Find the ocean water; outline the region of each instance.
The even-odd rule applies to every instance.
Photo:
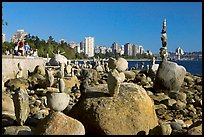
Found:
[[[191,73],[193,75],[197,75],[202,76],[202,61],[183,61],[179,60],[181,61],[172,61],[175,62],[179,65],[181,65],[185,67],[186,71]],[[128,61],[128,66],[129,68],[133,67],[138,64],[138,68],[141,68],[142,64],[142,62],[144,62],[144,66],[146,69],[146,65],[150,65],[151,67],[151,61]],[[159,61],[154,62],[157,64],[158,64],[161,62]]]

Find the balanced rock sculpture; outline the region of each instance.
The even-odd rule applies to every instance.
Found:
[[[186,74],[186,70],[183,66],[177,65],[178,64],[173,62],[167,61],[168,54],[167,49],[167,43],[166,26],[166,18],[163,23],[162,36],[161,35],[162,44],[162,48],[160,49],[160,53],[162,60],[159,65],[159,67],[156,74],[154,85],[154,89],[156,89],[156,91],[163,92],[167,94],[168,94],[173,91],[176,92],[178,92],[184,80],[185,74]]]
[[[120,85],[125,79],[125,74],[122,72],[125,71],[128,67],[128,62],[123,58],[118,58],[118,60],[116,60],[113,58],[109,58],[108,65],[111,70],[109,71],[108,76],[107,82],[108,86],[108,91],[109,89],[110,96],[117,96],[119,92]]]

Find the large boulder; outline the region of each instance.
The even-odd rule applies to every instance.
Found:
[[[51,113],[39,122],[36,128],[35,133],[37,135],[85,135],[85,130],[83,125],[77,120],[70,117],[66,115],[61,112],[53,112]]]
[[[61,63],[67,65],[67,61],[68,61],[66,57],[60,54],[55,54],[54,57],[51,58],[49,62],[50,65],[53,66],[57,66]]]
[[[158,125],[158,120],[155,112],[154,105],[153,101],[147,94],[145,90],[140,86],[133,83],[121,83],[120,91],[117,97],[109,97],[108,91],[107,84],[101,84],[94,87],[88,87],[85,94],[79,98],[79,102],[71,109],[67,115],[69,115],[74,118],[82,122],[85,127],[87,135],[88,134],[111,135],[125,135],[123,134],[131,135],[135,135],[139,132],[144,131],[147,135],[150,130]]]
[[[167,61],[161,61],[159,65],[159,67],[157,71],[156,76],[154,83],[154,89],[159,92],[163,92],[168,94],[169,92],[174,91],[178,92],[179,91],[182,84],[184,80],[184,78],[186,74],[186,69],[182,66],[176,64],[178,63]]]

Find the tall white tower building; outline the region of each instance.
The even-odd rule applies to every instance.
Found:
[[[6,40],[6,36],[3,32],[2,34],[2,42],[3,44]]]
[[[85,54],[89,55],[87,56],[89,57],[93,57],[94,55],[94,37],[85,37],[85,49],[84,50]]]

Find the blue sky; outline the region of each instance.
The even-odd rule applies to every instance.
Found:
[[[37,36],[41,39],[47,40],[49,36],[53,37],[55,41],[59,42],[59,40],[63,38],[69,42],[73,41],[77,43],[83,41],[85,37],[90,36],[95,38],[95,46],[100,45],[110,47],[115,40],[120,46],[126,43],[130,43],[142,45],[146,50],[150,50],[154,53],[158,54],[161,47],[161,39],[160,39],[162,27],[162,23],[165,17],[167,20],[167,29],[168,43],[167,45],[168,51],[175,51],[176,48],[180,46],[183,50],[188,52],[195,51],[202,51],[202,2],[3,2],[3,19],[8,22],[8,26],[3,27],[2,32],[6,34],[6,40],[9,41],[12,35],[19,29],[23,29],[28,33]]]

